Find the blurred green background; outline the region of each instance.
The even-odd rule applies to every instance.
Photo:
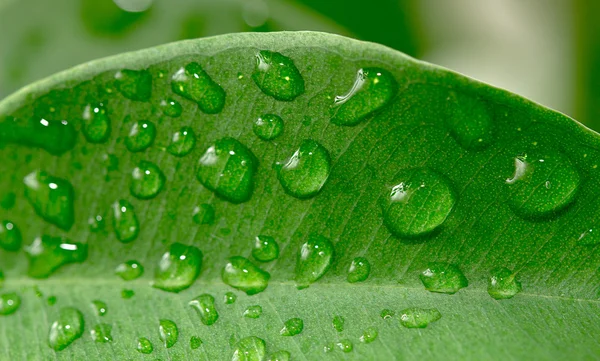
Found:
[[[0,98],[33,81],[88,60],[174,41],[232,32],[253,31],[314,30],[335,33],[383,44],[420,59],[438,64],[499,87],[507,89],[571,116],[595,129],[600,129],[600,24],[600,1],[588,0],[501,0],[161,0],[0,0]]]

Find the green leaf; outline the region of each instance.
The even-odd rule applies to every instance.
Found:
[[[0,339],[0,359],[55,360],[142,359],[142,353],[152,353],[152,359],[251,360],[285,357],[302,360],[483,359],[590,359],[600,354],[598,300],[600,159],[598,135],[563,115],[503,91],[377,45],[320,33],[237,34],[177,43],[87,63],[29,86],[0,102],[0,221],[19,228],[24,250],[0,250],[0,264],[5,277],[0,304]],[[219,86],[225,94],[224,106],[217,114],[198,104],[202,92],[191,98],[174,93],[172,77],[196,62],[211,80],[203,86]],[[111,127],[105,141],[88,141],[83,130],[92,119],[82,116],[100,102]],[[275,139],[266,140],[253,133],[256,120],[270,113],[282,118],[282,130]],[[128,149],[133,124],[154,124],[156,133],[145,149]],[[152,81],[118,90],[124,69],[130,74],[150,74]],[[265,68],[256,56],[265,51],[280,54],[284,68]],[[276,99],[277,94],[291,89],[285,77],[302,76],[303,89],[293,97]],[[195,140],[185,154],[169,151],[169,145],[180,142],[184,126]],[[181,113],[164,110],[165,99],[181,104]],[[139,265],[133,277],[123,277],[124,265]],[[43,182],[26,182],[30,174],[45,174]],[[333,122],[340,109],[351,122]],[[253,79],[260,65],[265,78]],[[48,341],[51,330],[62,338]]]

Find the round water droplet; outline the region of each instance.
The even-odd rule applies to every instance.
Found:
[[[88,255],[88,249],[87,244],[76,243],[72,242],[65,238],[43,235],[40,237],[36,237],[30,245],[24,248],[26,254],[29,261],[28,276],[35,278],[47,278],[56,270],[62,266],[71,263],[80,263],[86,260]]]
[[[93,301],[92,302],[92,307],[95,311],[95,313],[99,316],[105,316],[108,310],[107,304],[104,302],[99,300],[95,300]]]
[[[171,138],[171,142],[167,148],[167,151],[171,154],[178,157],[182,157],[190,153],[193,149],[196,143],[196,139],[194,131],[191,127],[182,127],[181,129],[174,133]]]
[[[135,296],[135,292],[133,290],[127,289],[123,289],[121,292],[121,298],[124,299],[130,299],[134,297]]]
[[[112,332],[112,325],[104,323],[101,323],[94,326],[90,331],[91,338],[96,342],[101,343],[105,343],[112,342],[113,340],[111,332]]]
[[[311,235],[306,243],[302,245],[295,269],[295,280],[298,288],[300,289],[308,287],[312,283],[316,281],[324,275],[330,267],[333,257],[334,251],[334,247],[330,240],[322,236],[316,235]]]
[[[5,293],[0,295],[0,315],[9,315],[15,313],[19,308],[21,304],[21,299],[19,295],[13,292],[9,293]]]
[[[151,354],[153,351],[153,345],[150,340],[144,337],[139,337],[138,340],[136,348],[137,351],[143,354]]]
[[[70,182],[64,179],[52,176],[43,171],[36,171],[29,174],[24,178],[25,190],[25,195],[37,214],[46,221],[53,224],[66,231],[70,230],[74,222],[74,193],[73,188]]]
[[[213,206],[209,204],[202,204],[194,208],[193,213],[193,220],[196,224],[201,225],[212,225],[215,220],[215,210]]]
[[[414,307],[405,309],[400,312],[400,324],[407,328],[426,328],[429,324],[438,320],[442,317],[441,313],[435,308],[429,309]]]
[[[179,292],[190,287],[199,275],[202,267],[203,254],[199,249],[193,246],[187,246],[180,243],[173,243],[167,252],[163,254],[154,275],[154,280],[152,286],[159,289],[170,292]]]
[[[394,186],[386,190],[383,206],[383,221],[390,232],[398,237],[415,237],[427,235],[442,225],[450,213],[456,202],[456,196],[451,187],[449,181],[439,174],[426,168],[401,170],[395,178]]]
[[[460,290],[460,289],[468,286],[468,281],[460,269],[455,264],[441,263],[433,263],[421,273],[420,278],[423,284],[428,291],[449,294],[453,294]]]
[[[103,103],[97,103],[93,104],[88,104],[85,108],[82,116],[83,120],[83,133],[88,142],[93,143],[104,143],[109,139],[111,132],[111,122],[106,109]]]
[[[357,125],[364,119],[389,103],[397,93],[398,87],[396,80],[391,73],[386,70],[379,68],[364,68],[358,70],[354,84],[348,92],[344,95],[335,97],[332,109],[332,114],[331,122],[338,125],[349,126]]]
[[[250,336],[241,339],[236,345],[232,358],[232,361],[263,361],[266,354],[266,348],[264,340],[254,336]]]
[[[50,154],[58,156],[72,149],[75,145],[77,137],[77,133],[73,125],[66,120],[50,120],[32,117],[28,121],[24,121],[7,116],[4,120],[0,121],[0,143],[10,143],[43,149]]]
[[[259,318],[262,314],[262,307],[259,305],[252,305],[254,306],[250,306],[243,312],[243,316],[247,318],[255,319]]]
[[[343,339],[336,343],[336,345],[342,352],[347,353],[354,351],[353,350],[353,343],[348,339]]]
[[[178,339],[179,334],[178,329],[176,325],[173,321],[165,319],[159,320],[159,336],[161,340],[166,348],[170,348],[174,346]]]
[[[348,270],[347,281],[351,283],[359,282],[363,282],[369,277],[370,271],[370,267],[371,267],[369,262],[366,258],[362,257],[357,257],[353,259],[353,260]]]
[[[116,87],[121,93],[125,97],[131,100],[138,101],[147,101],[151,98],[152,92],[152,76],[148,70],[138,70],[140,71],[124,69],[125,70],[118,71],[115,75],[115,83]]]
[[[89,231],[95,233],[103,231],[105,227],[105,220],[103,216],[101,215],[97,215],[89,218],[88,219]]]
[[[391,319],[395,314],[396,313],[392,310],[388,309],[383,309],[380,314],[380,317],[385,320],[387,319]]]
[[[234,293],[230,292],[226,292],[224,296],[224,303],[227,304],[232,304],[236,302],[237,298],[237,297]]]
[[[20,231],[18,227],[11,221],[6,220],[0,223],[0,247],[7,251],[11,251],[13,252],[17,251],[21,248],[22,240],[22,236]]]
[[[76,340],[82,336],[84,329],[84,322],[83,315],[79,310],[69,307],[60,310],[57,319],[52,324],[50,328],[48,339],[49,346],[56,351],[60,351],[66,348]]]
[[[140,120],[133,123],[127,136],[125,140],[125,144],[127,149],[132,152],[140,152],[145,150],[152,145],[155,139],[156,135],[156,129],[155,125],[151,122],[146,120]]]
[[[134,168],[131,174],[130,192],[134,196],[140,199],[151,199],[157,196],[162,189],[166,180],[166,179],[162,171],[154,163],[147,161],[140,161],[136,168]]]
[[[139,233],[139,223],[133,207],[127,200],[119,200],[113,204],[113,226],[117,239],[123,243],[127,243],[136,239]]]
[[[258,118],[255,122],[253,126],[253,131],[256,136],[263,140],[267,141],[272,140],[276,138],[282,134],[284,124],[282,119],[278,116],[273,114],[265,114]]]
[[[213,80],[202,68],[198,63],[192,62],[177,71],[172,78],[172,91],[177,94],[189,100],[196,102],[201,111],[208,114],[215,114],[221,112],[225,104],[226,94],[222,87]]]
[[[299,318],[291,318],[285,322],[283,327],[280,331],[280,335],[285,336],[294,336],[299,334],[303,331],[304,325],[303,320]]]
[[[160,106],[164,115],[174,118],[181,116],[182,112],[182,107],[180,103],[173,99],[165,99],[160,102]]]
[[[454,139],[464,148],[470,150],[478,150],[486,148],[491,142],[493,138],[493,124],[492,115],[485,102],[475,97],[461,93],[453,93],[450,98],[451,103],[449,104],[450,110],[446,119],[446,123]]]
[[[279,255],[279,247],[277,243],[274,238],[269,236],[260,235],[255,237],[255,241],[253,246],[252,253],[253,257],[258,261],[263,262],[268,262],[277,259]]]
[[[269,356],[267,361],[288,361],[291,359],[291,355],[288,351],[282,350],[278,351],[273,353]]]
[[[282,101],[291,101],[305,92],[305,88],[304,79],[291,59],[279,53],[270,51],[263,50],[256,54],[256,67],[252,75],[252,78],[261,91],[267,95]]]
[[[248,201],[251,197],[253,190],[255,173],[258,166],[258,161],[252,152],[245,146],[235,139],[226,137],[215,142],[215,144],[209,147],[199,161],[199,165],[197,173],[197,179],[207,188],[219,196],[228,201],[236,204]]]
[[[115,274],[125,281],[128,281],[136,279],[142,276],[144,271],[143,267],[138,261],[134,260],[130,260],[125,262],[118,265],[115,270]]]
[[[240,256],[235,256],[229,258],[227,263],[223,269],[221,274],[223,282],[228,285],[244,292],[249,295],[253,295],[262,292],[267,288],[270,277],[270,274],[264,271],[245,258]]]
[[[359,340],[364,343],[367,344],[372,342],[376,340],[378,336],[378,332],[376,328],[374,327],[368,327],[368,328],[364,330],[362,336],[360,336]]]
[[[215,306],[215,302],[214,297],[208,294],[202,294],[189,302],[188,305],[196,310],[203,324],[208,326],[214,324],[218,320],[219,316]]]
[[[498,300],[503,299],[509,299],[513,297],[522,290],[522,285],[517,279],[515,274],[510,270],[502,267],[492,270],[488,283],[488,292],[491,297]]]
[[[337,332],[342,332],[344,329],[345,319],[341,316],[337,315],[333,317],[332,325]]]
[[[319,192],[327,180],[329,176],[331,168],[331,162],[329,152],[321,145],[313,140],[304,140],[300,146],[288,160],[281,164],[276,164],[276,168],[278,172],[278,178],[286,193],[301,199],[311,198]]]
[[[190,349],[194,350],[199,348],[203,343],[202,339],[200,337],[196,336],[191,336],[190,339]]]

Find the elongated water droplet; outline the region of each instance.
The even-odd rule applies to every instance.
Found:
[[[254,177],[258,165],[258,161],[252,152],[245,146],[235,139],[226,137],[215,142],[215,144],[209,147],[199,161],[199,165],[197,173],[197,179],[207,188],[226,200],[236,204],[248,201],[251,197],[254,185]]]
[[[103,103],[96,103],[94,104],[88,104],[85,108],[82,116],[83,120],[83,133],[88,142],[93,143],[103,143],[107,141],[111,133],[111,122],[107,112],[107,110]]]
[[[183,127],[171,135],[171,142],[167,148],[167,151],[171,154],[178,157],[182,157],[190,153],[193,149],[196,143],[196,139],[194,131],[191,127]]]
[[[25,191],[25,195],[37,214],[46,221],[53,224],[66,231],[70,230],[74,222],[74,193],[73,188],[70,182],[64,179],[53,176],[43,171],[35,171],[24,177]]]
[[[140,161],[135,169],[133,169],[131,176],[130,191],[133,196],[140,199],[151,199],[157,196],[162,189],[166,180],[166,179],[162,171],[154,163],[147,161]]]
[[[414,307],[412,308],[408,308],[400,311],[400,324],[407,328],[425,328],[431,323],[436,321],[440,319],[442,315],[438,310],[434,308],[429,309]]]
[[[344,329],[345,319],[341,316],[337,315],[333,317],[332,325],[337,332],[342,332]]]
[[[385,320],[386,319],[391,319],[395,314],[396,313],[392,310],[388,309],[383,309],[380,314],[380,317]]]
[[[20,231],[18,227],[11,221],[6,220],[0,223],[0,247],[7,251],[17,251],[21,248],[22,240],[22,236]]]
[[[91,338],[96,342],[101,343],[105,343],[112,342],[113,340],[111,332],[112,332],[112,325],[104,323],[101,323],[94,326],[90,331]]]
[[[353,259],[353,260],[348,270],[347,281],[351,283],[359,282],[363,282],[369,277],[370,271],[370,267],[371,267],[369,262],[366,258],[362,257],[357,257]]]
[[[202,339],[200,337],[196,336],[191,336],[190,339],[190,348],[193,350],[198,349],[203,343]]]
[[[291,355],[288,351],[282,350],[278,351],[273,353],[269,356],[267,361],[288,361],[291,359]]]
[[[214,297],[208,294],[202,294],[189,302],[188,305],[195,309],[199,316],[202,323],[209,326],[215,323],[219,317],[219,315],[216,309]]]
[[[169,348],[173,347],[178,340],[179,333],[176,325],[173,321],[165,319],[159,320],[159,336],[165,347]]]
[[[82,336],[84,329],[84,322],[83,315],[79,310],[69,307],[60,310],[57,318],[51,325],[48,338],[49,346],[56,351],[60,351],[66,348],[76,340]]]
[[[53,237],[45,235],[38,237],[28,246],[24,248],[26,254],[29,260],[28,276],[35,278],[46,278],[59,268],[64,265],[71,263],[80,263],[86,260],[88,255],[88,249],[87,244],[77,243],[72,242],[67,239],[59,237]]]
[[[263,140],[267,141],[272,140],[280,136],[283,130],[284,124],[282,118],[274,114],[266,114],[258,117],[253,126],[253,131],[256,136]]]
[[[460,269],[455,264],[441,263],[432,263],[421,273],[420,278],[423,284],[428,291],[449,294],[453,294],[460,290],[460,289],[468,286],[468,281]]]
[[[127,200],[119,200],[113,204],[113,226],[117,239],[123,243],[127,243],[136,239],[139,233],[139,223],[133,207]]]
[[[303,320],[299,318],[291,318],[285,322],[283,327],[280,331],[280,335],[285,336],[294,336],[301,333],[303,331],[304,325]]]
[[[480,150],[486,148],[491,142],[493,138],[493,129],[492,116],[485,102],[475,97],[461,93],[453,93],[449,98],[451,102],[449,113],[446,119],[446,123],[454,139],[464,148],[470,150]]]
[[[257,261],[264,262],[268,262],[277,259],[279,255],[279,247],[277,243],[274,238],[269,236],[260,235],[256,237],[252,251],[253,256]]]
[[[278,178],[286,193],[301,199],[311,198],[319,192],[327,180],[331,169],[331,162],[329,152],[321,145],[313,140],[304,140],[300,146],[288,160],[280,164],[276,164],[276,168],[278,172]]]
[[[488,292],[491,297],[498,300],[503,299],[509,299],[513,297],[522,290],[522,286],[516,277],[517,275],[507,268],[502,267],[492,270],[488,283]]]
[[[18,310],[21,304],[21,299],[19,295],[13,292],[9,293],[5,293],[0,295],[0,315],[4,315],[3,316],[12,314]]]
[[[125,289],[121,290],[121,298],[126,300],[129,299],[133,298],[135,296],[135,292],[133,290],[129,289]]]
[[[354,351],[353,350],[353,343],[348,339],[343,339],[336,343],[336,345],[342,352],[347,353]]]
[[[232,357],[232,361],[263,361],[266,354],[266,348],[264,340],[254,336],[250,336],[241,339],[236,346]]]
[[[100,316],[105,316],[108,310],[107,304],[104,302],[99,300],[96,300],[92,301],[92,307],[97,315]]]
[[[230,292],[226,292],[224,296],[224,303],[227,304],[232,304],[236,302],[237,298],[237,297],[234,293]]]
[[[152,145],[155,139],[156,135],[156,129],[155,125],[151,122],[146,120],[140,120],[133,123],[131,127],[128,135],[125,140],[125,144],[127,149],[132,152],[140,152],[145,150]]]
[[[267,95],[282,101],[291,101],[304,93],[305,89],[304,79],[291,59],[279,53],[270,51],[263,50],[256,54],[256,67],[252,75],[252,78],[261,91]]]
[[[200,204],[199,206],[194,208],[193,213],[193,220],[196,224],[201,225],[212,225],[215,220],[215,210],[213,206],[209,204]]]
[[[160,102],[160,106],[164,115],[174,118],[181,116],[182,112],[182,107],[180,103],[173,99],[165,99]]]
[[[331,122],[338,125],[351,126],[358,124],[364,119],[386,105],[391,101],[398,91],[398,85],[393,75],[386,70],[379,68],[365,68],[358,70],[355,81],[351,89],[344,95],[336,96],[333,105]]]
[[[249,295],[253,295],[261,292],[267,288],[270,277],[270,274],[264,271],[245,258],[240,256],[235,256],[229,258],[227,263],[223,269],[221,274],[223,282],[228,285],[245,292]]]
[[[131,100],[138,101],[148,101],[152,94],[152,76],[148,70],[138,70],[140,71],[124,69],[124,70],[119,71],[115,74],[116,86],[123,96]]]
[[[143,267],[138,261],[134,260],[130,260],[125,262],[118,265],[115,270],[115,274],[125,281],[128,281],[136,279],[142,276],[144,271]]]
[[[75,145],[77,137],[77,133],[73,125],[66,120],[49,120],[42,118],[38,118],[32,117],[26,122],[10,117],[6,117],[0,124],[0,143],[10,143],[43,149],[50,154],[58,156],[72,149]]]
[[[222,87],[213,80],[202,68],[198,63],[192,62],[177,71],[172,78],[172,91],[177,94],[189,100],[196,102],[201,111],[208,114],[215,114],[220,112],[224,107],[226,98],[226,94]]]
[[[362,335],[360,336],[359,340],[364,343],[367,344],[372,342],[375,341],[378,336],[378,332],[376,328],[374,327],[368,327],[368,328],[364,330]]]
[[[139,337],[138,340],[136,348],[137,351],[143,354],[151,354],[153,351],[153,346],[152,342],[148,339],[144,337]]]
[[[180,243],[173,243],[167,252],[163,254],[154,275],[154,280],[152,286],[156,288],[171,292],[179,292],[190,287],[196,279],[200,273],[202,265],[203,255],[199,249],[193,246],[187,246]]]
[[[310,235],[308,241],[302,245],[295,269],[295,280],[298,288],[300,289],[308,287],[312,283],[316,281],[326,273],[330,266],[333,258],[334,251],[334,247],[330,240],[320,235]]]
[[[449,181],[437,173],[426,168],[418,168],[400,171],[395,179],[394,186],[386,190],[386,196],[383,205],[384,223],[390,232],[398,237],[417,237],[429,234],[442,225],[450,213],[456,202],[456,196],[451,187]]]
[[[259,305],[253,305],[248,307],[247,307],[245,311],[243,312],[243,316],[247,318],[257,319],[258,318],[262,315],[262,307]]]

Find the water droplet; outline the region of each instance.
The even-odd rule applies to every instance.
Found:
[[[388,309],[383,309],[380,314],[380,317],[385,320],[387,319],[391,319],[395,314],[396,313],[392,310]]]
[[[428,291],[449,294],[453,294],[460,290],[460,289],[468,286],[468,281],[460,269],[455,264],[441,263],[431,263],[428,268],[423,271],[419,276],[423,284]]]
[[[517,275],[510,270],[502,267],[492,270],[488,283],[488,292],[491,297],[497,300],[504,299],[509,299],[513,297],[522,290],[522,286],[516,277]]]
[[[90,334],[92,338],[95,342],[102,343],[106,343],[114,341],[111,334],[112,330],[112,325],[104,323],[101,323],[96,325],[90,330]]]
[[[294,63],[291,59],[279,53],[264,50],[256,53],[256,67],[252,75],[252,78],[261,91],[267,95],[282,101],[291,101],[305,92],[304,80]]]
[[[110,136],[111,132],[111,122],[106,109],[103,103],[97,103],[93,104],[88,104],[85,108],[82,116],[83,120],[83,133],[88,142],[97,144],[106,142]]]
[[[139,223],[133,207],[127,200],[119,200],[113,204],[113,226],[117,239],[123,243],[127,243],[136,239],[139,233]]]
[[[374,327],[368,327],[368,328],[364,330],[362,336],[360,336],[359,340],[364,343],[367,344],[372,342],[375,341],[378,336],[378,332],[376,328]]]
[[[105,316],[108,310],[107,304],[104,302],[99,300],[95,300],[91,303],[93,310],[94,308],[95,312],[98,316]]]
[[[324,275],[330,267],[332,260],[334,251],[334,247],[330,240],[322,236],[316,235],[311,235],[306,243],[302,245],[295,269],[295,280],[298,288],[300,289],[308,287],[312,283],[316,281]]]
[[[150,340],[144,337],[140,337],[139,339],[138,337],[138,341],[136,349],[137,351],[143,354],[151,354],[153,351],[153,346]]]
[[[334,329],[338,332],[342,332],[344,329],[345,319],[341,316],[337,315],[333,317],[333,321],[332,322]]]
[[[171,143],[167,146],[167,151],[171,154],[178,157],[182,157],[190,153],[193,149],[196,143],[196,139],[195,134],[192,128],[184,126],[184,127],[172,134]]]
[[[271,354],[268,358],[267,361],[288,361],[291,359],[291,355],[288,351],[282,350],[281,350]]]
[[[363,282],[369,277],[370,271],[370,267],[371,267],[369,262],[366,258],[362,257],[357,257],[353,259],[353,260],[348,270],[347,281],[351,283],[359,282]]]
[[[348,339],[343,339],[336,343],[336,345],[342,352],[347,353],[354,351],[353,350],[353,343]]]
[[[213,206],[209,204],[202,204],[194,208],[193,213],[193,220],[196,224],[201,225],[212,225],[215,220],[215,210]]]
[[[304,140],[300,146],[286,162],[275,165],[278,173],[278,178],[286,193],[301,199],[311,198],[319,192],[327,180],[331,169],[331,162],[329,152],[321,145],[313,140]]]
[[[6,220],[0,223],[0,247],[7,251],[17,251],[21,248],[22,240],[22,236],[20,231],[18,227],[11,221]]]
[[[140,161],[137,166],[133,170],[131,174],[130,192],[134,197],[141,199],[151,199],[157,196],[162,189],[166,180],[166,179],[162,171],[154,163],[147,161]]]
[[[50,154],[58,156],[72,149],[75,145],[77,137],[77,133],[73,125],[69,122],[65,120],[49,120],[42,118],[30,118],[27,123],[11,117],[7,117],[4,121],[0,122],[0,143],[11,143],[44,149]]]
[[[253,126],[253,131],[256,136],[263,140],[267,141],[272,140],[276,138],[282,134],[284,124],[282,119],[278,116],[273,114],[266,114],[258,117]]]
[[[220,112],[224,107],[226,98],[226,94],[222,87],[213,80],[202,68],[198,63],[192,62],[177,71],[172,78],[172,91],[177,94],[189,100],[196,102],[201,111],[208,114],[215,114]]]
[[[138,70],[140,71],[124,69],[124,70],[119,71],[115,74],[116,86],[123,96],[131,100],[138,101],[147,101],[151,98],[152,92],[152,76],[148,70]]]
[[[429,309],[414,307],[412,308],[408,308],[401,311],[400,322],[401,325],[408,328],[426,328],[428,324],[436,321],[440,319],[442,315],[438,310],[434,308]]]
[[[125,262],[118,265],[115,270],[115,274],[125,281],[128,281],[136,279],[142,276],[144,269],[142,265],[138,261],[134,260],[130,260]]]
[[[252,195],[254,183],[254,177],[258,165],[258,161],[252,152],[245,146],[235,139],[226,137],[219,140],[213,145],[208,148],[200,160],[197,175],[197,179],[207,188],[226,200],[236,204],[248,201]]]
[[[395,185],[390,189],[386,190],[387,194],[384,201],[383,209],[384,223],[390,232],[398,237],[417,237],[429,234],[442,225],[450,213],[456,202],[456,196],[447,180],[442,176],[431,170],[423,168],[401,170],[397,175]]]
[[[88,251],[87,244],[77,243],[72,242],[65,238],[43,235],[40,237],[36,237],[32,243],[24,249],[29,261],[28,276],[35,278],[46,278],[59,268],[64,265],[71,263],[81,263],[87,259]]]
[[[397,83],[393,75],[386,70],[379,68],[364,68],[358,70],[355,81],[351,89],[344,95],[335,97],[332,110],[333,114],[331,122],[337,125],[350,126],[356,125],[364,119],[389,103],[397,93],[398,89]]]
[[[199,249],[193,246],[187,246],[180,243],[173,243],[162,257],[155,272],[154,279],[152,286],[159,289],[170,292],[179,292],[190,287],[199,275],[202,267],[203,254]]]
[[[175,345],[178,339],[178,329],[176,325],[173,321],[165,319],[161,319],[159,323],[159,336],[161,340],[164,344],[166,348],[170,348]]]
[[[134,297],[135,296],[135,292],[133,290],[127,289],[123,289],[121,292],[121,298],[124,299],[130,299]]]
[[[214,297],[208,294],[202,294],[194,299],[187,304],[195,309],[199,316],[203,324],[209,326],[215,323],[219,317],[218,313],[215,307],[215,301]]]
[[[13,208],[16,202],[16,194],[13,192],[7,192],[0,197],[0,207],[6,210],[9,210]]]
[[[285,336],[294,336],[301,333],[303,330],[304,324],[302,319],[298,318],[291,318],[284,323],[284,327],[280,330],[280,335]]]
[[[11,293],[5,293],[0,296],[0,315],[8,315],[12,314],[18,310],[21,304],[21,299],[19,295],[13,292]]]
[[[69,307],[60,310],[57,318],[51,325],[48,338],[49,346],[56,351],[61,351],[67,347],[76,340],[82,336],[84,329],[84,322],[83,315],[79,310]]]
[[[463,148],[470,150],[478,150],[483,149],[491,143],[493,136],[493,129],[492,116],[485,102],[475,97],[460,93],[454,93],[450,98],[452,102],[446,122],[452,136]]]
[[[73,188],[69,181],[64,179],[52,176],[46,172],[42,171],[35,171],[24,177],[25,191],[25,195],[28,200],[38,215],[48,222],[53,224],[66,231],[70,230],[74,222],[74,195]]]
[[[173,99],[165,99],[160,102],[160,106],[164,115],[174,118],[181,116],[182,112],[182,107],[180,103]]]
[[[55,305],[57,301],[57,297],[55,296],[49,296],[47,299],[47,303],[50,307],[51,306]]]
[[[249,295],[253,295],[261,292],[267,288],[270,277],[270,274],[262,270],[247,259],[240,256],[229,257],[227,265],[223,268],[221,275],[223,282],[228,285],[237,289],[245,292]]]
[[[227,304],[232,304],[236,302],[237,298],[237,297],[234,293],[230,292],[226,292],[224,296],[224,303]]]
[[[105,220],[103,216],[101,215],[98,215],[88,218],[88,223],[90,232],[97,233],[103,231],[105,227]]]
[[[274,238],[269,236],[260,235],[256,237],[252,251],[253,256],[257,261],[264,262],[268,262],[277,259],[279,255],[279,247],[277,243]]]
[[[200,337],[196,336],[191,336],[190,339],[190,348],[193,350],[198,349],[203,343],[203,342]]]
[[[253,305],[249,307],[243,312],[243,316],[247,318],[257,319],[258,318],[262,315],[262,307],[259,305]]]
[[[264,340],[254,336],[250,336],[241,339],[236,346],[232,357],[232,361],[263,361],[266,353],[266,348]]]
[[[146,120],[140,120],[133,123],[128,135],[125,140],[125,144],[127,149],[132,152],[140,152],[145,150],[152,145],[155,139],[156,135],[156,129],[155,125],[151,122]]]
[[[511,192],[508,201],[509,205],[514,212],[525,219],[535,219],[552,217],[565,208],[575,199],[580,182],[580,177],[576,168],[566,156],[557,151],[548,150],[544,152],[534,149],[533,151],[515,157],[515,171],[512,177],[505,181]]]

